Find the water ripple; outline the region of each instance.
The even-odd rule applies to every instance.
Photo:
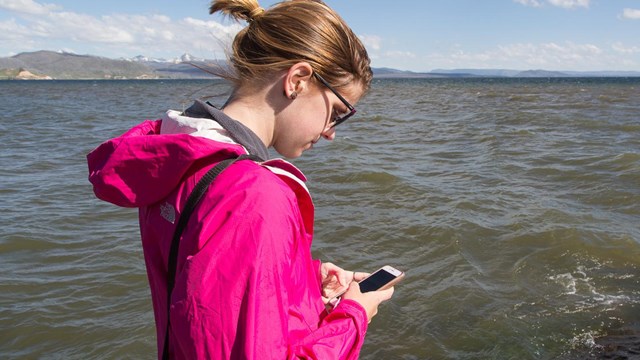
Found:
[[[375,80],[370,94],[358,104],[359,115],[339,130],[335,141],[321,144],[294,162],[306,172],[316,207],[315,256],[351,269],[369,271],[389,262],[408,271],[391,302],[384,304],[370,327],[362,359],[470,359],[485,358],[560,359],[577,349],[590,354],[604,339],[640,321],[637,309],[640,304],[640,230],[637,226],[640,198],[640,127],[638,123],[640,88],[635,79],[487,79]],[[181,109],[196,96],[227,93],[229,86],[203,81],[94,81],[56,82],[3,82],[0,97],[8,119],[20,119],[22,127],[0,121],[0,190],[4,220],[0,248],[0,358],[153,358],[156,350],[154,323],[134,209],[120,209],[96,200],[87,181],[85,154],[105,139],[120,134],[141,120],[159,118],[167,108]],[[216,96],[213,102],[221,104],[225,96]]]

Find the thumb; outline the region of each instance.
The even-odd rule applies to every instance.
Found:
[[[355,281],[351,281],[353,282],[349,283],[346,293],[352,294],[357,296],[358,295],[362,294],[358,283]]]
[[[394,287],[393,287],[384,290],[376,291],[378,298],[381,302],[389,300],[393,295],[394,291]]]

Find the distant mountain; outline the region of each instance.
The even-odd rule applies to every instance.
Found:
[[[522,77],[540,77],[544,78],[555,77],[640,77],[640,71],[559,71],[537,70],[525,70],[527,71],[504,69],[437,69],[430,72],[431,73],[450,75],[454,75],[458,76],[463,75],[487,77],[511,77],[515,78]]]
[[[567,73],[555,71],[537,70],[526,70],[528,71],[523,71],[519,72],[514,76],[512,77],[520,77],[525,78],[530,77],[528,78],[535,77],[543,77],[547,78],[558,77],[570,77]]]
[[[373,73],[374,77],[379,78],[432,78],[455,77],[460,77],[465,76],[472,77],[475,76],[470,74],[454,73],[445,73],[423,72],[416,72],[400,70],[389,68],[372,68]]]
[[[111,59],[88,55],[80,55],[62,52],[43,51],[23,53],[7,58],[0,58],[0,79],[21,79],[16,75],[25,70],[37,78],[68,79],[146,79],[169,78],[212,78],[213,76],[204,70],[220,64],[216,61],[208,61],[195,58],[187,54],[178,59],[171,60],[153,59],[140,56],[130,59]]]
[[[88,55],[80,55],[64,52],[42,51],[23,53],[10,57],[0,58],[0,79],[164,79],[172,79],[215,78],[211,73],[212,69],[227,67],[227,61],[199,59],[187,53],[177,58],[169,60],[151,58],[141,55],[131,58],[112,59]],[[469,77],[541,77],[545,78],[558,77],[640,77],[640,71],[606,71],[590,72],[531,70],[524,71],[504,69],[437,69],[430,72],[418,72],[406,71],[388,68],[372,68],[375,78],[436,78]]]
[[[136,62],[140,63],[151,62],[167,62],[167,60],[163,59],[159,59],[151,58],[141,55],[139,55],[132,58],[120,58],[120,60]]]
[[[163,62],[157,61],[153,61],[141,62],[145,65],[152,69],[153,73],[159,78],[179,79],[200,78],[215,78],[216,76],[210,73],[219,68],[223,69],[227,66],[226,61],[214,60],[196,59],[192,57],[183,55],[181,58]]]
[[[54,79],[103,79],[148,78],[155,76],[151,70],[145,65],[100,57],[48,51],[39,51],[28,53],[22,53],[9,58],[0,58],[0,71],[5,74],[11,70],[25,70],[37,76],[48,76]]]
[[[590,71],[582,72],[568,71],[564,71],[568,76],[577,77],[636,77],[640,76],[640,72],[636,71]]]
[[[502,69],[436,69],[431,71],[431,73],[445,74],[449,75],[454,74],[465,74],[470,76],[493,77],[513,77],[522,71]]]

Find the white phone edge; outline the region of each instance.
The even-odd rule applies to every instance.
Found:
[[[402,275],[403,273],[402,271],[393,267],[389,265],[385,265],[378,270],[377,271],[383,270],[388,272],[396,277]]]

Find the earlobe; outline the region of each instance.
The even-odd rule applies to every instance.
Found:
[[[294,101],[300,94],[306,90],[309,82],[313,74],[313,70],[310,64],[306,62],[300,62],[291,66],[285,75],[284,80],[284,95]]]
[[[283,95],[286,97],[292,99],[290,100],[294,100],[297,98],[298,94],[297,90],[299,83],[299,81],[296,85],[295,89],[289,89],[289,92],[287,92],[286,88],[283,92]]]

